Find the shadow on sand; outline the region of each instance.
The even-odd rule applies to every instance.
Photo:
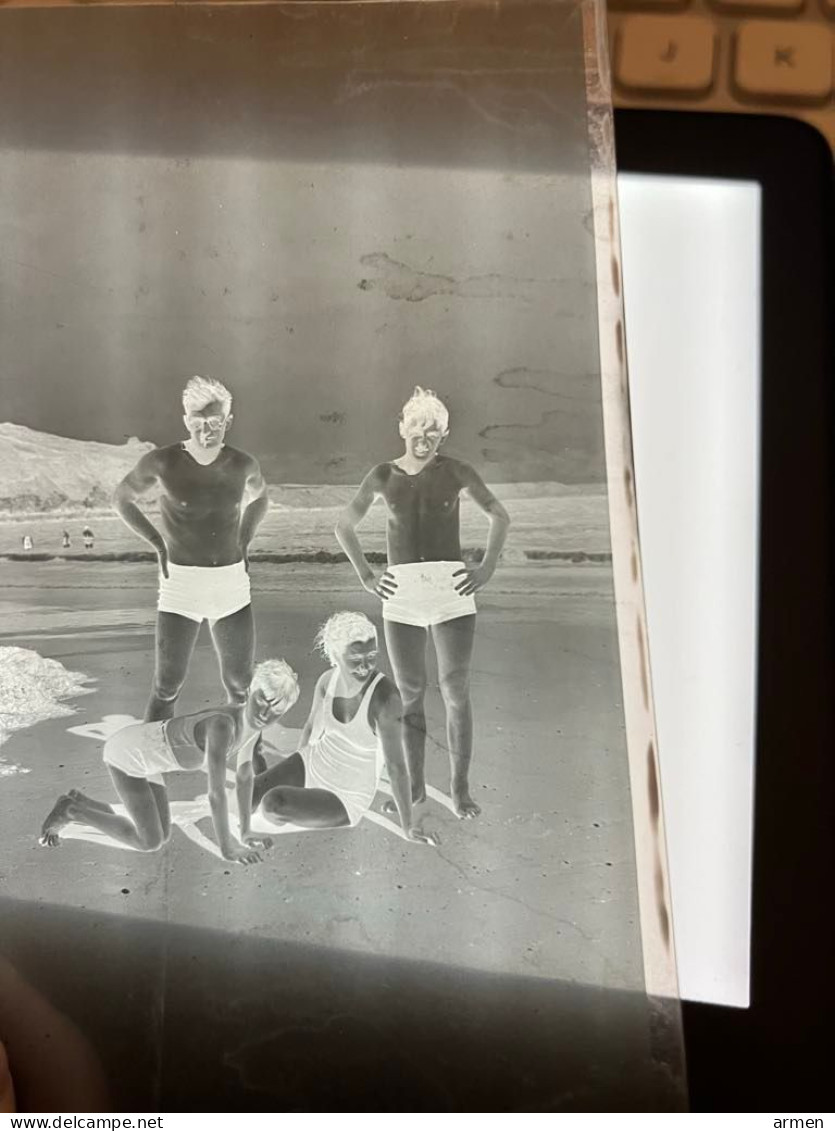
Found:
[[[534,979],[488,975],[460,969],[196,930],[17,901],[2,901],[3,956],[21,976],[82,1032],[97,1055],[112,1089],[114,1110],[151,1111],[656,1111],[682,1110],[685,1102],[677,1005],[653,1002],[642,995]],[[19,1088],[21,1110],[40,1111],[36,1075]],[[14,1033],[3,1023],[11,1058],[33,1054],[15,1046]],[[39,1055],[40,1072],[49,1062]]]

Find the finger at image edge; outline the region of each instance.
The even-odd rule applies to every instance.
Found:
[[[7,1114],[16,1112],[14,1092],[8,1060],[4,1046],[0,1041],[0,1113]]]

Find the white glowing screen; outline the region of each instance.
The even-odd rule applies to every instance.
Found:
[[[760,379],[760,187],[754,183],[635,175],[619,176],[627,344],[630,375],[636,479],[680,993],[685,999],[737,1006],[749,1005],[751,875],[756,686]]]

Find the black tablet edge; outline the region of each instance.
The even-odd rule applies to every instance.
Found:
[[[618,169],[625,172],[754,180],[762,187],[762,382],[758,677],[750,1009],[681,1003],[692,1111],[828,1111],[831,1099],[828,1031],[833,1001],[833,814],[835,730],[835,605],[833,601],[833,440],[835,199],[831,152],[820,134],[804,124],[787,118],[623,110],[614,113]]]

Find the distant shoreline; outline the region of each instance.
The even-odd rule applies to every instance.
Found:
[[[0,562],[49,562],[54,561],[111,563],[109,562],[150,563],[156,562],[156,555],[148,551],[133,551],[65,554],[34,551],[30,553],[14,552],[0,554]],[[297,563],[336,565],[347,564],[348,558],[342,553],[319,550],[318,551],[289,553],[257,552],[250,555],[250,563],[288,564]],[[575,564],[590,563],[612,563],[612,552],[576,550],[545,550],[533,549],[521,551],[527,561],[551,561]],[[464,561],[479,561],[484,552],[482,548],[468,548],[461,551]],[[377,552],[369,552],[365,555],[371,564],[387,564],[386,554]]]
[[[311,511],[324,511],[345,506],[356,492],[356,485],[312,484],[268,484],[268,492],[271,509],[294,512]],[[110,502],[67,501],[53,505],[15,507],[7,497],[0,500],[0,522],[21,523],[37,521],[67,522],[101,520],[118,515]],[[605,497],[606,484],[564,484],[550,481],[540,483],[520,481],[507,483],[491,484],[491,488],[498,498],[508,502],[537,500]],[[152,494],[143,501],[143,508],[154,515],[159,511],[158,499]]]

